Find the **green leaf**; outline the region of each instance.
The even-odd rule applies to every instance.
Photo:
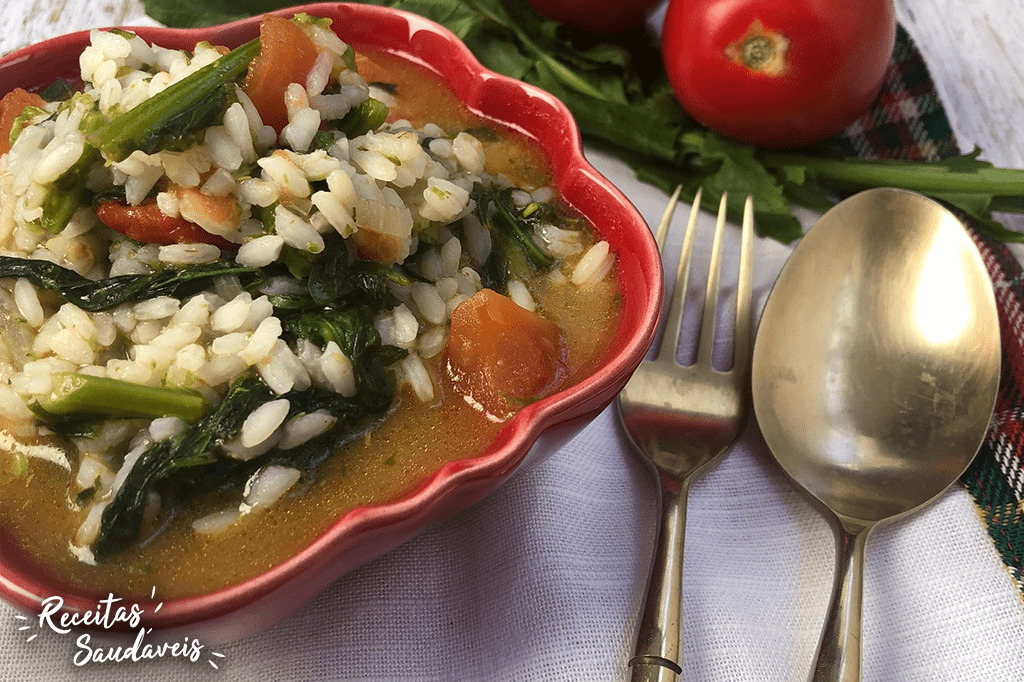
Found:
[[[758,232],[787,243],[802,236],[802,226],[791,213],[788,202],[778,181],[757,159],[755,148],[729,140],[709,131],[690,131],[682,135],[684,157],[697,157],[702,164],[714,163],[713,170],[701,183],[706,197],[705,206],[711,203],[712,210],[717,210],[717,202],[724,193],[728,192],[729,215],[735,219],[742,215],[742,205],[747,195],[754,197],[755,216]]]
[[[56,292],[64,299],[89,312],[104,311],[126,302],[136,302],[160,296],[184,297],[200,292],[210,280],[224,276],[251,274],[254,270],[223,261],[200,265],[181,270],[169,269],[150,274],[122,275],[96,281],[90,280],[69,269],[47,261],[0,256],[0,278],[25,278],[38,287]]]
[[[244,3],[233,0],[141,0],[147,13],[159,22],[172,27],[201,27],[224,23],[287,7],[296,3],[278,0],[248,0]]]
[[[383,102],[372,98],[368,98],[348,112],[341,120],[336,122],[335,127],[350,139],[363,135],[378,128],[387,120],[388,108]]]
[[[643,105],[627,104],[598,100],[564,88],[542,67],[537,72],[537,84],[561,99],[572,111],[583,135],[588,139],[598,139],[633,152],[670,162],[676,160],[678,139],[687,123],[681,109],[661,106],[661,100],[651,100]]]
[[[236,382],[216,409],[180,436],[158,442],[143,452],[128,473],[120,488],[102,513],[99,534],[92,547],[97,556],[108,555],[127,546],[136,540],[140,531],[149,493],[176,470],[212,464],[216,457],[213,447],[232,437],[240,430],[245,419],[260,405],[276,397],[258,378],[246,377]]]
[[[1008,229],[1000,222],[991,217],[993,201],[992,197],[967,194],[943,193],[933,193],[932,197],[962,211],[974,220],[983,233],[992,238],[1002,241],[1024,243],[1024,233]]]

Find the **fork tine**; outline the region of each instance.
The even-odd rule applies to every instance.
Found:
[[[715,332],[721,263],[722,237],[726,220],[727,200],[727,192],[722,192],[713,240],[708,273],[698,346],[697,363],[710,367],[712,362],[714,348]]]
[[[682,185],[677,185],[667,204],[662,217],[656,231],[655,238],[659,252],[663,252],[666,235],[674,213],[682,187]]]
[[[752,274],[753,214],[753,200],[749,195],[744,203],[736,300],[733,352],[733,370],[740,375],[745,375],[750,364],[751,354],[750,348],[751,344]]]
[[[689,267],[696,225],[699,212],[702,194],[702,188],[698,188],[693,201],[687,225],[678,265],[676,278],[670,298],[670,306],[666,320],[661,346],[655,361],[662,362],[675,361],[677,348],[688,281]]]

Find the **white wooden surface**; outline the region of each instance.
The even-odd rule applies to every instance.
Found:
[[[984,614],[957,611],[958,593],[940,594],[927,576],[943,576],[943,566],[922,564],[901,569],[920,572],[923,583],[892,591],[906,597],[886,604],[872,603],[871,588],[884,587],[889,575],[878,569],[893,568],[892,580],[899,580],[900,556],[914,557],[921,545],[948,542],[946,516],[958,517],[960,525],[949,533],[972,533],[974,551],[987,551],[981,525],[972,517],[967,495],[960,490],[916,521],[879,533],[868,553],[868,608],[875,608],[874,633],[886,633],[885,642],[866,631],[865,642],[874,646],[865,679],[1021,682],[1024,676],[1024,609],[1008,578],[1000,574],[994,552],[976,565],[977,575],[962,576],[965,597],[979,604]],[[1015,42],[1024,32],[1024,6],[1014,0],[896,0],[898,17],[923,54],[964,151],[981,146],[985,158],[999,165],[1024,167],[1024,139],[1019,126],[1024,114],[1024,68],[1015,64]],[[705,584],[687,610],[687,647],[699,649],[685,667],[691,679],[788,679],[758,674],[757,656],[770,661],[773,648],[792,646],[793,679],[801,679],[813,650],[816,626],[812,625],[791,642],[781,633],[758,633],[761,648],[745,654],[756,658],[748,661],[741,655],[747,634],[724,630],[727,642],[707,640],[692,636],[692,614],[727,608],[730,595]],[[100,26],[151,23],[136,0],[8,0],[0,14],[0,54],[60,33]],[[304,667],[303,652],[316,652],[315,638],[302,631],[325,622],[319,615],[329,608],[375,620],[396,615],[376,613],[373,603],[360,601],[361,592],[345,593],[343,589],[319,603],[318,611],[311,611],[277,631],[280,647],[269,637],[233,646],[230,653],[240,671],[243,658],[250,657],[253,670],[271,670],[278,661],[291,660]],[[737,510],[736,535],[700,535],[698,523],[727,525],[732,519],[717,512],[712,497],[734,490],[727,477],[765,470],[760,461],[734,457],[698,485],[691,499],[691,539],[697,550],[713,546],[726,552],[721,536],[734,543],[744,542],[748,520],[758,500]],[[69,667],[31,658],[35,649],[25,646],[12,655],[13,666],[5,668],[7,651],[0,651],[0,679],[49,680]],[[514,681],[552,679],[594,680],[594,676],[563,674],[574,658],[571,652],[565,661],[506,668],[500,678]],[[406,563],[414,573],[423,569],[416,559],[432,555],[431,546],[462,531],[448,527],[396,552],[387,564],[399,576]],[[650,222],[657,219],[665,196],[642,189],[617,167],[604,161],[598,165],[622,185]],[[534,493],[544,486],[551,471],[544,469],[510,492],[504,491],[469,513],[471,525],[515,501],[515,495]],[[790,506],[800,528],[805,557],[807,544],[822,543],[803,567],[827,564],[830,549],[820,529],[808,527],[802,511]],[[368,622],[364,626],[382,631],[381,653],[401,658],[404,652],[388,649],[388,642],[430,642],[431,632],[418,637],[396,623],[391,627]],[[829,576],[820,574],[792,608],[820,619]],[[687,575],[729,575],[729,566],[707,566],[711,559],[687,549]],[[944,603],[937,611],[949,617],[922,627],[913,620],[916,610],[941,598]],[[758,618],[774,623],[770,599],[742,605],[753,617],[751,633],[757,630]],[[767,556],[761,580],[791,570],[787,562]],[[889,674],[887,660],[904,661],[911,650],[918,660]],[[956,650],[961,627],[963,639],[987,647],[984,651]],[[68,673],[68,679],[103,679],[103,672],[96,670]],[[462,585],[448,581],[428,596],[442,602],[451,598],[441,588]],[[13,628],[9,608],[0,605],[0,628]],[[573,639],[566,648],[579,653],[599,649]],[[1008,668],[986,666],[989,655],[1011,661]],[[785,256],[781,246],[761,243],[763,253]],[[504,631],[471,633],[486,641],[509,634]],[[916,644],[931,633],[944,643],[936,647]],[[205,679],[213,670],[198,670],[176,679]],[[405,679],[427,679],[428,675],[416,676],[414,662],[407,665]],[[986,621],[994,624],[992,632],[979,634],[971,629]],[[291,679],[311,679],[313,668],[305,667]],[[627,633],[619,644],[623,658],[630,646]],[[531,645],[546,653],[554,648],[539,640]],[[501,560],[480,564],[508,570]],[[506,583],[518,586],[519,576],[508,574]],[[130,668],[116,667],[116,674],[131,676]],[[514,669],[533,670],[531,674],[516,675]],[[1024,220],[1010,222],[1024,231]],[[578,660],[577,670],[591,670]],[[446,621],[445,631],[459,628]],[[767,496],[778,492],[769,484]],[[448,679],[462,679],[454,672]]]

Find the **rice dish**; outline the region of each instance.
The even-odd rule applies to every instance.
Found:
[[[382,118],[388,94],[359,76],[351,51],[323,20],[300,15],[290,21],[316,47],[312,68],[280,93],[285,118],[273,126],[249,96],[244,68],[218,88],[219,105],[185,129],[186,111],[135,147],[120,138],[121,123],[173,88],[205,77],[238,53],[202,43],[191,52],[155,47],[125,31],[95,31],[80,58],[82,88],[61,98],[25,106],[11,130],[11,145],[0,166],[0,449],[36,456],[45,444],[60,441],[82,519],[68,547],[87,564],[138,542],[141,527],[160,517],[171,493],[235,481],[238,503],[193,522],[195,533],[217,533],[300,488],[302,479],[345,441],[357,437],[385,417],[400,390],[427,404],[439,399],[438,363],[448,346],[452,318],[461,304],[492,288],[536,316],[532,277],[548,277],[583,289],[606,277],[615,264],[606,242],[594,242],[580,222],[564,211],[550,186],[516,186],[505,176],[487,174],[485,146],[473,133]],[[498,213],[522,222],[499,226]]]

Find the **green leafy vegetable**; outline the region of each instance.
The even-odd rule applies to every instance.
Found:
[[[293,249],[291,257],[287,248],[282,251],[283,270],[288,273],[272,277],[276,283],[287,285],[277,287],[282,293],[269,293],[268,297],[275,309],[295,311],[363,306],[377,310],[382,309],[388,296],[387,282],[392,281],[406,285],[410,280],[395,268],[389,268],[375,261],[360,259],[350,262],[349,251],[343,238],[335,232],[324,236],[325,248],[321,253],[313,255]]]
[[[349,357],[356,372],[357,391],[374,390],[371,380],[377,369],[381,369],[406,356],[406,351],[382,344],[379,334],[373,324],[373,309],[361,307],[306,313],[286,319],[283,324],[285,332],[293,338],[304,338],[323,348],[332,341]]]
[[[180,141],[204,126],[223,110],[233,92],[233,83],[247,68],[249,63],[259,51],[259,40],[255,39],[236,48],[217,60],[174,84],[130,110],[116,117],[88,136],[88,141],[103,152],[107,158],[116,161],[122,160],[135,150],[151,153]]]
[[[384,103],[372,98],[368,98],[348,112],[341,120],[332,125],[351,139],[365,134],[378,128],[386,121],[389,109]]]
[[[395,388],[394,376],[386,368],[406,356],[406,351],[396,347],[383,345],[379,334],[373,324],[374,311],[364,306],[323,312],[311,312],[284,320],[283,324],[286,335],[308,340],[321,348],[334,341],[351,362],[355,374],[356,394],[354,399],[347,399],[335,393],[323,392],[308,394],[311,398],[316,397],[319,402],[305,404],[303,412],[318,409],[327,409],[340,418],[350,416],[354,407],[351,401],[357,400],[361,410],[376,415],[383,415],[393,402]]]
[[[55,234],[64,229],[79,207],[85,202],[88,171],[98,159],[99,155],[95,149],[87,146],[77,162],[48,188],[42,206],[43,212],[39,222],[42,229]]]
[[[510,276],[518,278],[528,277],[533,268],[548,268],[556,261],[539,246],[535,236],[536,227],[546,220],[550,222],[550,212],[538,208],[540,204],[533,204],[520,208],[513,202],[511,189],[488,188],[476,186],[471,195],[476,203],[475,213],[482,224],[490,229],[492,241],[491,253],[483,268],[482,277],[484,285],[497,291],[503,291]]]
[[[691,120],[676,103],[651,37],[640,31],[617,37],[614,42],[596,42],[536,13],[524,0],[369,0],[367,4],[385,5],[416,13],[442,24],[462,39],[485,67],[544,88],[561,99],[573,113],[587,141],[631,164],[640,179],[670,191],[680,183],[689,197],[702,185],[705,206],[714,210],[723,192],[728,191],[730,215],[740,216],[744,195],[753,194],[758,231],[787,243],[801,234],[801,225],[791,211],[793,204],[821,210],[831,205],[843,192],[881,185],[914,189],[956,206],[979,221],[992,235],[1005,240],[1024,241],[1024,234],[1005,229],[990,217],[993,210],[1024,212],[1024,170],[996,169],[978,160],[975,154],[939,162],[871,161],[837,155],[827,150],[805,150],[799,153],[767,152],[725,139]],[[158,20],[173,26],[204,26],[288,6],[289,1],[263,2],[256,6],[234,0],[182,4],[174,0],[143,0],[148,13]]]
[[[33,105],[26,105],[22,111],[14,120],[11,127],[8,138],[8,145],[13,146],[26,124],[32,119],[42,114],[47,114],[46,110],[40,108]]]
[[[106,555],[123,548],[135,541],[139,534],[149,493],[156,490],[158,485],[177,471],[214,464],[216,457],[214,446],[232,437],[240,430],[246,418],[260,405],[274,398],[273,393],[259,379],[249,377],[238,380],[216,409],[180,436],[160,441],[143,452],[135,462],[118,491],[102,513],[99,534],[93,545],[93,551],[98,556]]]
[[[312,302],[320,306],[343,306],[364,305],[374,308],[382,308],[388,293],[386,284],[389,278],[388,268],[376,262],[362,259],[350,264],[348,250],[343,239],[336,232],[325,236],[325,249],[314,261],[307,279],[307,289]]]
[[[188,421],[194,421],[204,413],[205,401],[202,395],[192,390],[178,388],[156,387],[134,384],[114,379],[69,372],[58,372],[53,377],[53,387],[50,394],[38,400],[40,407],[48,413],[56,415],[83,414],[98,414],[123,417],[149,417],[176,416]]]
[[[154,2],[144,0],[145,9],[152,17],[168,26],[187,27],[197,27],[225,23],[245,17],[278,10],[287,5],[281,0],[247,0],[243,3],[236,0],[158,0]]]
[[[57,78],[38,94],[46,101],[51,102],[62,101],[72,97],[75,91],[70,81],[63,78]]]
[[[79,207],[85,204],[87,195],[86,184],[90,171],[99,158],[99,151],[86,144],[79,159],[47,188],[42,204],[42,214],[37,224],[44,230],[55,234],[63,230]],[[92,99],[80,93],[72,93],[70,98],[61,103],[58,111],[83,106],[91,109],[83,116],[80,126],[84,133],[89,134],[101,126],[104,120]]]
[[[0,256],[0,278],[25,278],[38,287],[53,291],[69,302],[88,312],[107,310],[123,303],[140,301],[161,296],[183,298],[202,291],[209,281],[222,276],[248,274],[256,270],[225,261],[200,265],[181,270],[169,269],[150,274],[122,275],[96,281],[90,280],[69,269],[47,261]]]
[[[366,307],[306,314],[291,318],[284,326],[290,335],[307,339],[321,345],[334,341],[352,362],[356,377],[357,394],[351,399],[330,391],[314,388],[276,396],[258,377],[246,376],[237,380],[217,408],[177,436],[156,443],[141,453],[119,489],[101,515],[100,532],[92,548],[99,558],[118,551],[137,541],[150,492],[165,492],[187,497],[218,486],[240,486],[260,467],[271,462],[278,462],[307,471],[313,470],[348,440],[365,431],[374,421],[383,417],[394,402],[395,382],[387,367],[405,355],[405,350],[383,345],[373,323],[373,312]],[[288,398],[290,405],[289,417],[325,409],[338,420],[330,430],[302,445],[285,451],[271,451],[247,461],[236,460],[225,455],[218,447],[239,433],[247,417],[261,405],[279,397]]]

